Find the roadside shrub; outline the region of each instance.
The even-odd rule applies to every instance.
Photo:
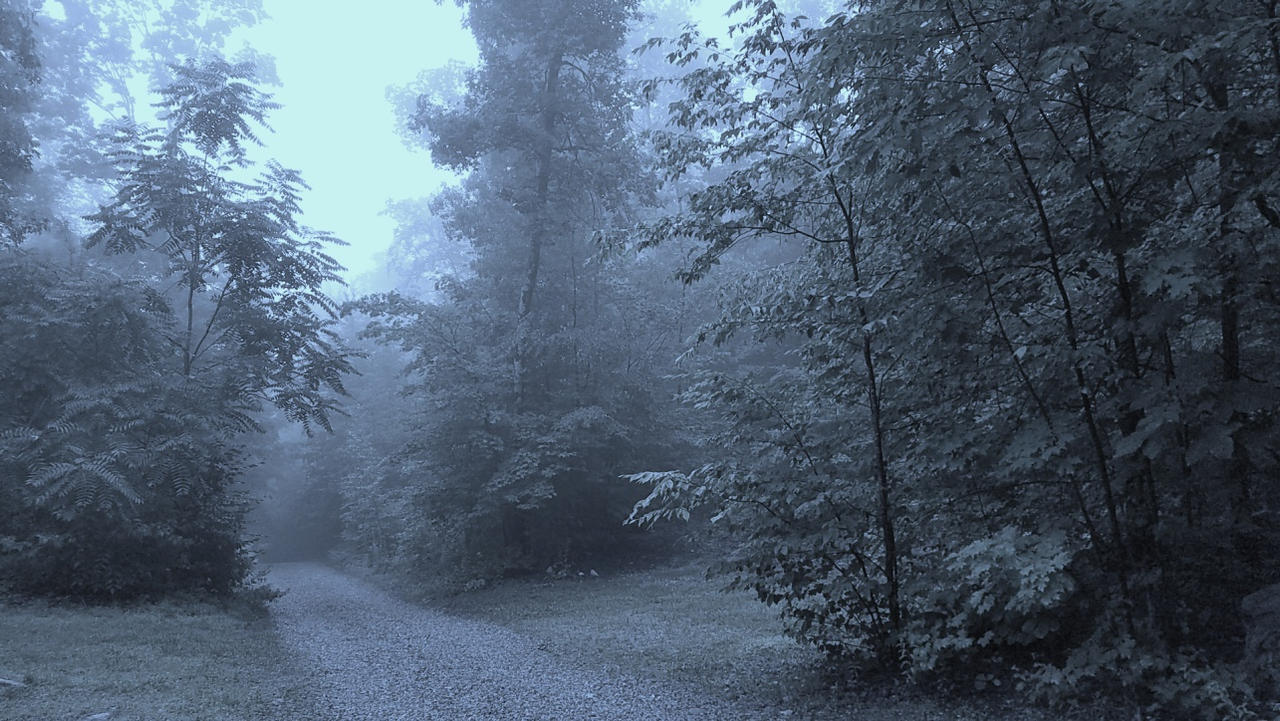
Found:
[[[188,381],[176,372],[182,361],[166,337],[172,326],[165,303],[146,287],[92,267],[69,271],[18,250],[0,257],[0,399],[0,509],[0,583],[21,592],[105,601],[164,595],[176,591],[230,592],[240,587],[251,565],[240,534],[246,505],[234,490],[241,467],[226,438],[248,426],[220,400],[222,389]]]
[[[21,593],[96,601],[155,599],[174,594],[198,592],[226,595],[241,588],[252,563],[236,528],[220,528],[215,524],[190,518],[150,519],[120,523],[114,519],[96,518],[53,526],[6,559],[4,568],[9,587]]]
[[[1259,718],[1253,709],[1256,704],[1252,687],[1238,671],[1227,664],[1214,661],[1191,649],[1162,653],[1139,641],[1113,623],[1104,623],[1083,643],[1077,647],[1060,663],[1040,663],[1018,674],[1017,688],[1040,702],[1060,708],[1078,705],[1081,700],[1103,698],[1123,704],[1135,718],[1193,719],[1197,721],[1246,721]]]
[[[1072,631],[1063,622],[1076,614],[1078,585],[1068,569],[1076,553],[1061,530],[1040,535],[1028,533],[1009,525],[994,534],[972,542],[948,554],[932,573],[918,576],[911,593],[918,604],[900,638],[908,670],[915,675],[942,672],[979,678],[988,671],[1004,672],[1003,666],[1010,661],[1028,660],[1047,648],[1060,648]]]

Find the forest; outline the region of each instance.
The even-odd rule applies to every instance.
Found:
[[[691,558],[713,587],[751,597],[781,633],[819,656],[825,673],[855,684],[1014,698],[1029,710],[1131,719],[1265,719],[1280,713],[1280,1],[1268,0],[459,0],[429,9],[458,16],[458,25],[415,28],[421,43],[468,42],[462,59],[409,72],[384,95],[395,149],[442,181],[428,194],[393,189],[354,235],[312,225],[312,192],[353,193],[375,181],[354,169],[320,182],[272,156],[291,80],[267,43],[236,44],[283,0],[0,0],[0,648],[26,642],[4,622],[36,604],[132,609],[239,597],[269,609],[303,597],[301,563],[322,560],[334,589],[359,574],[423,599],[552,586],[580,595],[626,574]],[[337,155],[375,146],[344,122],[336,88],[306,154]],[[372,718],[543,718],[489,709]],[[20,676],[0,658],[0,694],[39,685]],[[685,707],[644,718],[701,718]]]

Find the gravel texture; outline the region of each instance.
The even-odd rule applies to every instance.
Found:
[[[496,625],[456,617],[400,601],[358,579],[319,564],[278,564],[270,570],[270,583],[287,593],[272,606],[280,639],[306,673],[318,715],[337,720],[501,719],[505,720],[638,719],[741,719],[755,715],[746,709],[692,687],[636,678],[613,669],[578,666],[539,647],[538,642]]]

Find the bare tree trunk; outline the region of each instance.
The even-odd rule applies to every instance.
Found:
[[[1239,287],[1235,254],[1232,243],[1235,230],[1230,219],[1239,198],[1236,176],[1236,127],[1229,122],[1218,150],[1218,197],[1219,225],[1216,242],[1222,286],[1219,302],[1220,348],[1222,359],[1222,377],[1227,397],[1233,396],[1242,377],[1240,332]],[[1232,454],[1226,469],[1227,482],[1233,488],[1232,511],[1234,524],[1238,527],[1245,522],[1249,514],[1251,492],[1247,462],[1242,444],[1233,443]],[[1216,110],[1226,113],[1230,110],[1230,89],[1215,66],[1204,69],[1203,85]],[[1240,413],[1232,412],[1231,423],[1239,425],[1244,419]],[[1210,67],[1222,64],[1209,62]]]
[[[536,152],[537,171],[534,203],[530,210],[533,220],[526,284],[521,295],[519,313],[522,319],[531,312],[540,269],[541,251],[548,232],[548,221],[547,214],[556,117],[556,110],[559,87],[559,75],[563,60],[562,54],[556,52],[548,63],[542,96],[541,121],[542,134]]]

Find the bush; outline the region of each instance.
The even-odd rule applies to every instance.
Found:
[[[1245,721],[1258,718],[1252,708],[1257,705],[1252,688],[1238,671],[1225,664],[1213,661],[1190,649],[1163,654],[1110,624],[1101,624],[1095,632],[1060,664],[1042,663],[1018,674],[1018,688],[1037,700],[1061,708],[1076,705],[1083,699],[1105,698],[1122,704],[1137,718],[1193,719],[1199,721]]]
[[[917,606],[900,638],[909,670],[916,675],[944,671],[954,674],[959,671],[974,678],[1000,668],[1009,661],[1030,660],[1047,648],[1062,648],[1072,632],[1063,621],[1078,614],[1078,586],[1069,569],[1076,552],[1060,530],[1038,536],[1009,525],[991,536],[972,542],[948,554],[935,572],[919,576],[911,592]]]
[[[218,391],[181,378],[179,356],[165,338],[171,322],[163,302],[142,286],[89,266],[73,273],[16,250],[0,258],[0,369],[0,396],[8,401],[0,407],[0,540],[0,582],[17,591],[98,600],[118,600],[196,590],[227,594],[241,586],[251,566],[241,536],[245,504],[233,490],[240,468],[236,453],[224,440],[236,429],[235,417],[219,399]]]

